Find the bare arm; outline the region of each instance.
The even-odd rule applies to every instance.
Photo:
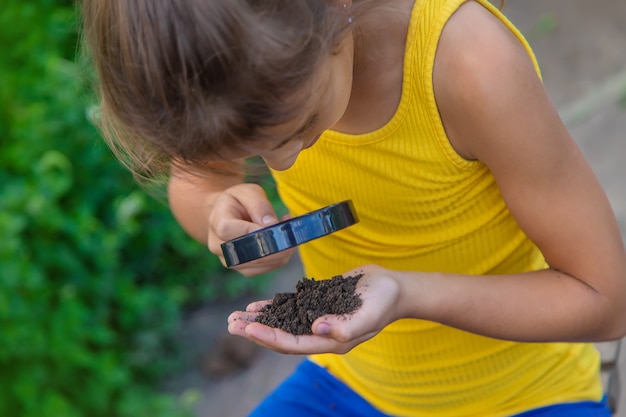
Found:
[[[546,93],[525,51],[508,30],[479,5],[470,1],[453,17],[444,31],[437,56],[434,80],[438,105],[447,133],[458,152],[468,158],[480,160],[492,171],[506,204],[522,229],[541,250],[552,269],[525,274],[491,277],[472,277],[440,276],[421,281],[427,288],[429,307],[417,307],[417,315],[486,335],[521,340],[599,340],[620,337],[626,330],[626,256],[616,220],[604,192],[591,169],[564,126]]]
[[[243,182],[242,176],[221,176],[215,175],[205,178],[197,177],[173,167],[168,187],[168,199],[171,211],[178,222],[189,235],[203,244],[207,244],[208,240],[209,222],[208,218],[215,200],[226,189]]]
[[[314,336],[298,337],[253,322],[258,305],[252,304],[246,312],[235,312],[229,319],[229,331],[276,350],[289,353],[346,352],[377,333],[390,323],[403,317],[429,320],[490,337],[519,341],[598,341],[620,338],[626,334],[626,253],[614,215],[605,194],[591,169],[560,119],[524,49],[509,31],[485,9],[471,1],[460,8],[444,29],[436,57],[434,79],[436,99],[441,117],[451,142],[459,154],[485,164],[492,172],[510,211],[522,229],[543,253],[551,268],[539,271],[495,276],[423,273],[418,271],[392,271],[373,265],[357,268],[366,275],[358,284],[364,305],[348,320],[335,316],[320,317],[313,325]]]

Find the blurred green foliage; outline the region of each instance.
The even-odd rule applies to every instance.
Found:
[[[228,274],[206,248],[187,237],[174,221],[166,205],[146,195],[113,157],[88,119],[88,107],[94,104],[80,64],[76,63],[78,37],[76,27],[77,13],[72,0],[4,0],[0,14],[0,236],[0,415],[27,417],[124,417],[129,416],[174,417],[188,415],[177,399],[157,392],[158,381],[177,365],[175,332],[184,306],[255,289],[264,282]]]

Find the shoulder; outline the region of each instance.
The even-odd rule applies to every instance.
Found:
[[[505,69],[514,70],[513,64],[523,64],[521,69],[529,69],[534,78],[536,74],[533,63],[528,51],[520,40],[502,20],[482,5],[474,1],[468,1],[462,5],[450,18],[442,31],[437,52],[437,61],[442,64],[439,68],[444,74],[449,71],[452,76],[459,71],[473,78],[468,79],[471,85],[483,86],[488,81],[495,81],[494,75],[488,71],[497,71]],[[456,78],[459,82],[464,80]]]
[[[497,124],[505,122],[505,118],[521,111],[535,111],[533,104],[550,105],[533,60],[525,46],[503,21],[477,2],[469,1],[461,6],[451,17],[444,28],[439,41],[433,72],[433,80],[437,104],[450,141],[460,154],[469,159],[480,159],[473,149],[476,144],[471,141],[477,136],[484,137],[486,133],[497,132]]]

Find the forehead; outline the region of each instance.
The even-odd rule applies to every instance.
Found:
[[[332,76],[328,62],[325,60],[313,73],[312,77],[303,83],[299,88],[283,97],[274,112],[277,120],[283,120],[277,124],[270,121],[265,125],[257,126],[250,137],[242,137],[230,142],[216,156],[221,159],[233,160],[258,154],[259,150],[271,148],[277,144],[294,136],[302,127],[306,125],[313,115],[324,111],[324,103],[328,103]]]

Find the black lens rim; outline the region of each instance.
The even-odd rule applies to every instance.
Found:
[[[283,251],[335,232],[358,223],[359,219],[353,204],[352,200],[346,200],[278,223],[223,243],[221,247],[227,266],[232,267]]]

